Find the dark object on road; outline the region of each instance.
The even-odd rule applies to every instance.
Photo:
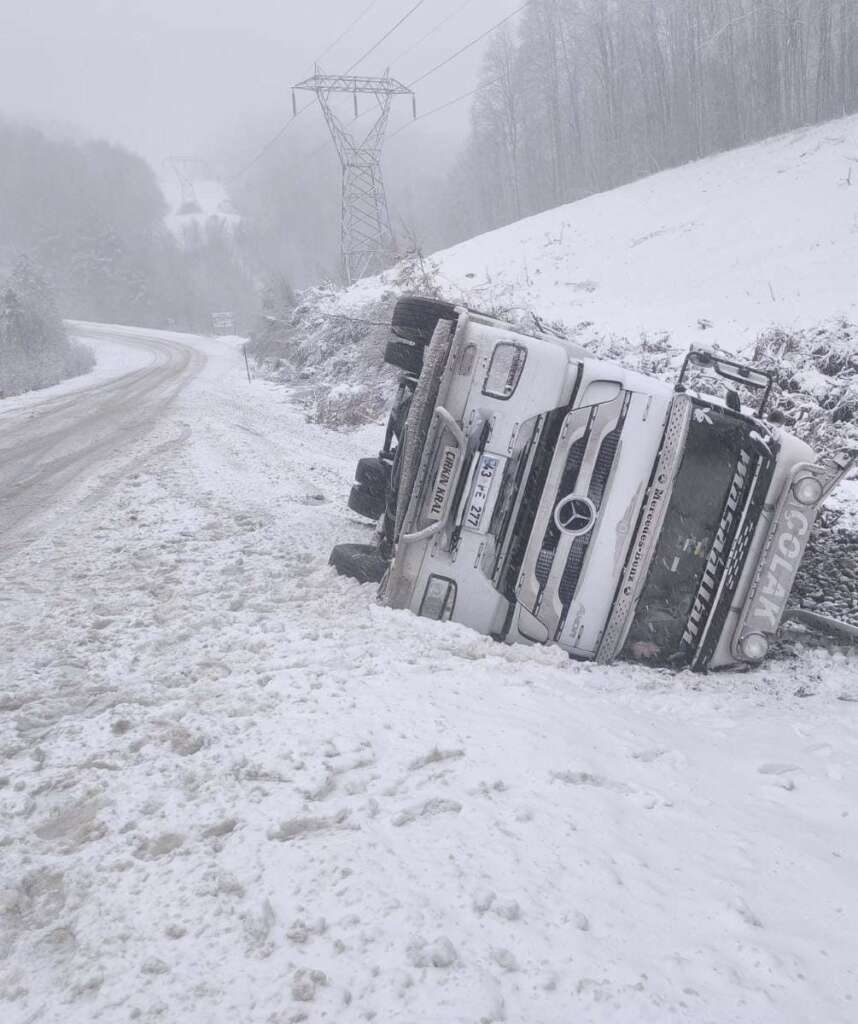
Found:
[[[380,582],[388,566],[388,560],[381,554],[377,545],[343,544],[334,547],[329,560],[329,564],[333,565],[338,574],[353,578],[361,583],[372,582],[376,583]]]

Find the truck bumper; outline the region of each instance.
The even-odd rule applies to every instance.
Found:
[[[764,659],[782,618],[815,521],[823,502],[856,463],[848,453],[835,456],[830,462],[798,464],[793,470],[781,496],[731,642],[730,651],[734,661],[756,663]]]

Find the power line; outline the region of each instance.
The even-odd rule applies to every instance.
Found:
[[[451,62],[457,57],[471,48],[518,14],[533,1],[526,0],[521,6],[442,61],[413,81],[407,84],[409,88],[422,81]],[[494,84],[497,80],[487,83],[483,83],[453,99],[442,104],[418,116],[390,134],[388,138],[393,138],[415,122],[439,112],[475,94],[484,85],[488,86]],[[322,147],[308,154],[308,158],[316,155]],[[355,120],[364,117],[370,111],[366,111]],[[456,15],[457,9],[450,17]]]
[[[408,84],[410,88],[429,77],[480,42],[529,6],[532,0],[526,0],[519,7],[449,56]],[[303,107],[299,108],[295,115],[246,167],[227,180],[230,182],[241,176],[254,166],[283,136],[291,123],[313,105],[312,99]],[[343,73],[348,74],[376,49],[426,1],[418,0],[385,34]],[[440,112],[474,95],[483,86],[477,86],[469,91],[426,112],[390,134],[388,138],[393,138],[415,122]],[[327,140],[303,157],[301,163],[311,160],[327,147]],[[463,9],[471,0],[466,1],[444,21],[446,21]],[[358,119],[367,115],[370,111],[365,111]],[[423,39],[431,35],[432,29]],[[436,28],[441,27],[442,21]]]
[[[226,183],[230,184],[247,173],[275,146],[286,133],[293,122],[304,113],[313,105],[314,101],[310,100],[306,105],[298,109],[290,120],[286,122],[276,134],[261,149],[250,161],[234,174],[226,179]],[[418,0],[415,4],[360,57],[343,74],[348,74],[376,49],[426,1]],[[373,0],[361,13],[320,56],[315,59],[315,64],[341,41],[376,4],[378,0]]]
[[[425,0],[417,0],[417,2],[375,43],[343,73],[347,75],[368,57],[372,53],[391,35],[413,14],[422,6]]]
[[[461,95],[423,113],[413,120],[407,122],[398,129],[389,135],[391,139],[413,125],[416,122],[433,115],[450,107],[472,96],[483,88],[494,84],[500,79],[496,79],[486,83],[482,83],[474,88]]]
[[[532,0],[526,0],[518,8],[451,55],[430,69],[408,84],[409,89],[413,87],[448,64],[488,36],[529,6]]]
[[[341,42],[348,34],[377,4],[379,0],[372,0],[351,23],[343,31],[316,59],[314,63],[317,64]]]
[[[473,0],[464,0],[461,4],[416,41],[398,54],[390,63],[393,65],[410,53],[441,28],[454,18],[473,2]]]
[[[258,152],[253,158],[238,171],[234,174],[226,179],[226,183],[230,184],[242,177],[254,167],[280,140],[286,133],[294,121],[313,105],[313,101],[309,101],[305,106],[297,110],[291,119],[285,123],[282,127]]]

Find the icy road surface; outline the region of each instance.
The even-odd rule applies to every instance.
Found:
[[[49,392],[17,401],[0,415],[3,487],[0,611],[0,1018],[5,1024],[157,1021],[208,1024],[369,1021],[426,1024],[617,1022],[853,1022],[858,1014],[858,665],[819,652],[747,675],[677,676],[624,665],[609,669],[571,664],[555,649],[504,648],[459,627],[433,624],[375,606],[372,589],[333,576],[326,563],[332,542],[370,534],[344,507],[354,460],[377,446],[380,430],[344,437],[307,424],[280,389],[246,379],[236,344],[135,331],[107,331],[98,344],[143,360],[105,388],[79,381],[73,402]]]

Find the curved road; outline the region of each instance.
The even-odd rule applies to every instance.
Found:
[[[37,520],[109,459],[121,453],[147,433],[178,393],[205,366],[206,356],[191,345],[138,330],[121,330],[99,325],[81,325],[80,333],[86,337],[99,338],[149,354],[148,364],[111,379],[82,387],[57,397],[46,397],[5,409],[0,401],[0,558],[24,544]]]

